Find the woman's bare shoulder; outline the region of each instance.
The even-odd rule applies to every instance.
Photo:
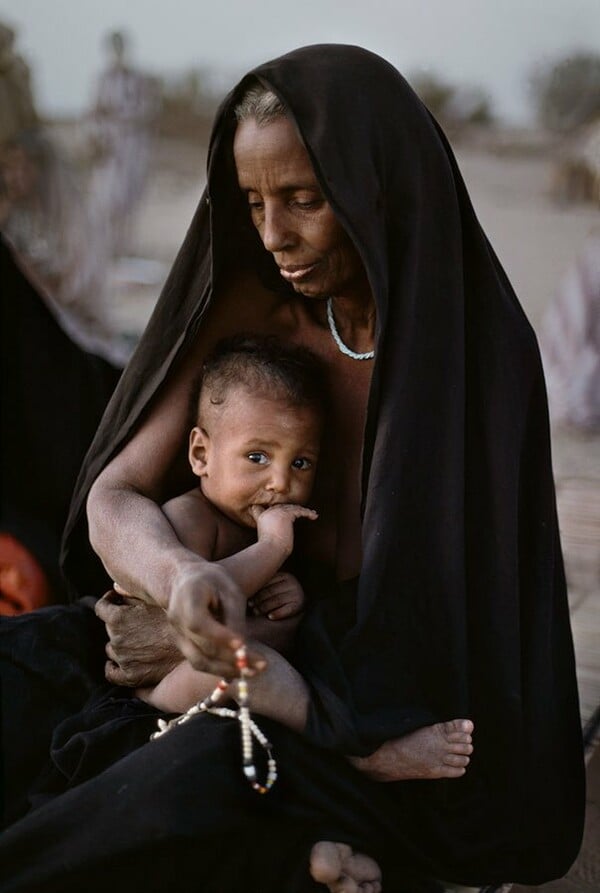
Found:
[[[292,293],[277,292],[267,288],[251,270],[243,270],[234,272],[223,278],[216,289],[214,297],[214,323],[221,319],[221,326],[214,326],[222,329],[222,335],[236,334],[240,332],[269,333],[285,338],[292,336],[306,315],[305,301]]]

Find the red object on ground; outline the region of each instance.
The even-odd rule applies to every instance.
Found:
[[[14,537],[5,533],[0,533],[0,615],[16,615],[44,606],[50,602],[50,588],[44,572],[31,552]]]

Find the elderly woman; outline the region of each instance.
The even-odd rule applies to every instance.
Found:
[[[226,99],[216,121],[209,156],[208,187],[147,332],[117,391],[85,465],[66,538],[65,566],[79,593],[92,592],[98,578],[82,518],[87,498],[90,540],[111,576],[140,600],[122,603],[113,594],[97,610],[108,626],[108,680],[132,686],[154,682],[172,667],[171,620],[182,653],[199,669],[232,677],[243,630],[227,626],[237,592],[225,573],[183,549],[157,506],[189,486],[183,454],[191,379],[214,341],[235,331],[268,332],[312,348],[326,363],[331,410],[314,497],[320,518],[298,543],[298,573],[311,601],[291,662],[250,642],[250,705],[275,746],[281,777],[268,797],[258,798],[241,775],[237,722],[202,715],[149,744],[157,710],[116,688],[93,699],[75,728],[66,718],[53,735],[54,782],[38,788],[33,809],[3,835],[0,859],[13,875],[5,890],[96,890],[238,889],[241,876],[249,893],[318,889],[376,891],[380,884],[377,866],[352,855],[346,844],[378,860],[387,893],[439,889],[424,877],[488,884],[512,878],[535,884],[565,872],[579,846],[583,811],[581,746],[571,638],[555,511],[544,386],[535,337],[474,213],[451,151],[434,121],[400,75],[380,58],[354,47],[322,46],[301,49],[254,70]],[[75,632],[90,616],[81,605],[63,611],[63,660],[77,684],[63,715],[92,688],[94,668],[80,668],[85,646]],[[55,613],[30,620],[26,635],[48,642],[61,619]],[[51,707],[39,707],[39,742],[62,711],[55,692]],[[473,720],[476,732],[474,757],[466,772]]]

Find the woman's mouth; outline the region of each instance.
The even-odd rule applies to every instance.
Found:
[[[298,282],[310,275],[317,266],[317,262],[307,265],[293,265],[282,267],[280,267],[280,273],[283,278],[290,282]]]

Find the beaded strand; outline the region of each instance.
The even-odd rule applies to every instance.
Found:
[[[158,729],[150,736],[150,740],[156,740],[176,727],[185,723],[198,714],[207,713],[224,717],[237,719],[240,726],[243,772],[253,789],[260,794],[267,794],[277,780],[277,767],[271,743],[262,732],[256,723],[251,719],[249,707],[248,677],[250,673],[248,666],[246,647],[242,645],[235,653],[237,668],[240,674],[238,684],[238,710],[216,706],[228,688],[228,682],[222,678],[212,693],[207,697],[190,708],[184,713],[168,721],[161,718],[158,722]],[[267,777],[264,784],[259,783],[253,756],[253,736],[267,753]]]

